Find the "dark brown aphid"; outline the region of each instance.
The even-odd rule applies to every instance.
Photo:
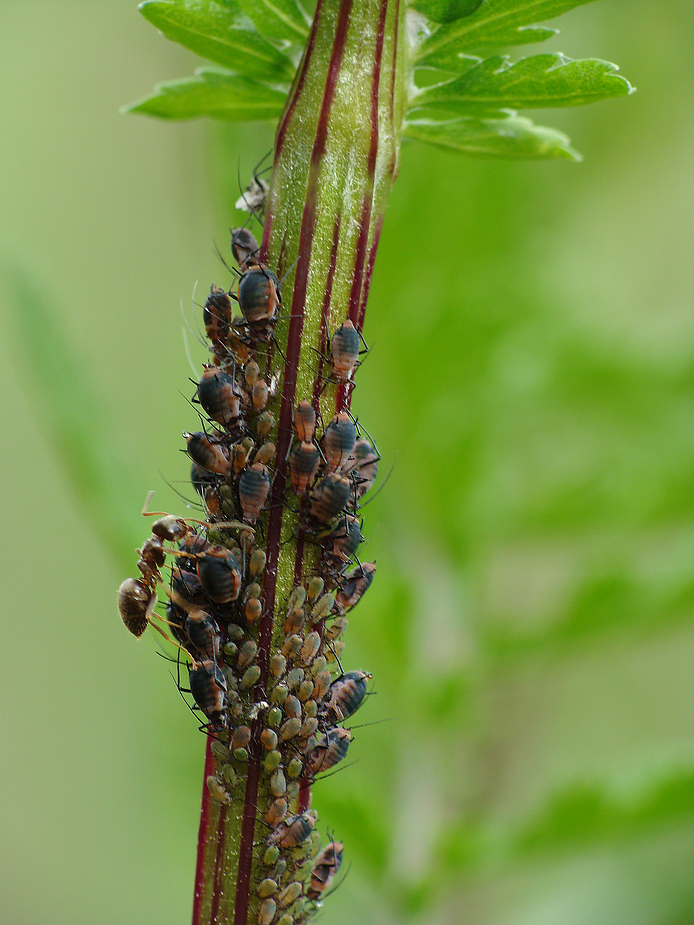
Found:
[[[339,869],[342,862],[343,852],[343,843],[333,841],[324,848],[317,856],[313,865],[306,894],[309,899],[315,902],[320,900],[324,892],[328,889]]]
[[[240,565],[232,553],[223,546],[214,546],[207,549],[203,554],[199,556],[197,566],[199,579],[204,590],[210,599],[216,603],[228,603],[237,599],[240,593],[242,578]]]
[[[325,736],[319,742],[309,756],[306,767],[310,774],[316,775],[332,768],[346,757],[351,739],[351,732],[346,729],[336,727],[329,730]]]
[[[183,435],[187,443],[187,451],[193,461],[206,470],[224,475],[228,472],[230,466],[229,459],[223,447],[216,443],[213,443],[205,433],[201,432],[189,433],[184,431]]]
[[[332,723],[337,723],[342,721],[355,713],[361,705],[366,695],[367,682],[371,675],[359,670],[343,674],[332,683],[328,692],[328,702],[322,706],[322,711],[327,719]]]
[[[335,473],[329,473],[318,483],[309,496],[307,527],[309,532],[317,532],[323,527],[327,526],[338,517],[350,499],[350,482],[346,477]]]
[[[170,596],[176,605],[187,612],[198,609],[205,604],[205,592],[197,574],[193,572],[177,568],[172,570]]]
[[[231,251],[238,265],[243,269],[251,258],[255,258],[259,250],[259,246],[255,236],[245,227],[232,230],[231,245]],[[257,201],[251,198],[251,189],[253,186],[253,181],[244,195],[239,201],[239,203],[244,201],[247,196],[251,202]],[[244,208],[244,206],[240,206],[237,202],[237,208]],[[264,185],[265,181],[258,181]]]
[[[372,582],[376,569],[375,563],[364,563],[357,566],[344,577],[341,588],[336,592],[335,605],[337,610],[341,613],[353,608],[359,601]]]
[[[189,532],[179,544],[179,551],[186,554],[186,556],[178,556],[178,563],[179,568],[189,571],[194,571],[197,567],[197,557],[211,545],[203,535]]]
[[[255,463],[243,471],[239,479],[239,497],[245,521],[251,524],[255,522],[260,512],[266,503],[271,484],[267,467],[261,463]]]
[[[129,631],[138,638],[145,632],[157,601],[157,594],[139,579],[128,578],[121,584],[118,594],[118,608],[124,624]]]
[[[289,471],[292,490],[300,496],[306,493],[318,470],[320,462],[320,452],[314,444],[309,442],[302,442],[295,447],[289,458]]]
[[[310,402],[304,400],[297,404],[294,414],[294,424],[296,433],[300,442],[310,442],[315,434],[316,420],[316,414],[314,409]]]
[[[203,409],[210,419],[221,425],[231,432],[239,429],[243,419],[242,414],[242,408],[244,396],[233,378],[221,369],[207,366],[197,388],[198,399]],[[216,468],[212,471],[221,471]]]
[[[356,442],[353,451],[353,456],[342,469],[351,479],[355,487],[357,497],[361,498],[373,485],[377,476],[380,457],[375,449],[368,440],[362,438]]]
[[[293,848],[299,846],[308,839],[315,825],[317,814],[313,811],[309,811],[289,818],[288,820],[280,825],[271,836],[269,840],[271,844],[276,844],[284,848]]]
[[[339,412],[331,421],[326,429],[322,439],[322,445],[328,469],[335,470],[345,467],[355,447],[356,439],[356,427],[347,412]]]
[[[266,266],[255,261],[248,261],[246,269],[239,280],[237,297],[244,320],[254,340],[269,341],[278,310],[281,305],[280,284],[276,275]]]
[[[210,615],[203,610],[197,609],[188,612],[185,624],[185,629],[191,645],[201,655],[203,660],[210,661],[216,661],[219,655],[221,638],[218,625]]]
[[[188,635],[185,628],[187,616],[187,612],[183,609],[177,606],[173,601],[169,600],[166,607],[166,621],[170,628],[172,634],[178,642],[184,644],[188,642]]]
[[[228,348],[229,332],[232,313],[231,302],[229,296],[223,289],[213,286],[203,308],[203,319],[207,336],[212,343],[217,362],[226,360],[229,352]]]
[[[330,350],[330,357],[334,379],[338,382],[343,383],[350,382],[359,363],[360,337],[351,320],[346,320],[335,332],[331,341]]]
[[[208,488],[216,488],[220,481],[220,476],[201,467],[196,463],[192,461],[191,466],[190,477],[191,483],[198,494],[203,498]]]
[[[346,513],[340,520],[328,539],[332,544],[327,556],[330,564],[339,571],[352,559],[364,538],[361,532],[361,526],[358,518]]]
[[[225,713],[227,687],[225,678],[218,666],[212,660],[203,660],[202,662],[192,665],[189,671],[190,690],[197,705],[210,722],[211,728],[215,731],[223,731],[227,726]]]

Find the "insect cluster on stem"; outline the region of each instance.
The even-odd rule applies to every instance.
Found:
[[[118,607],[125,626],[138,638],[150,625],[176,645],[188,663],[188,690],[205,721],[200,728],[210,736],[215,772],[206,778],[210,797],[224,807],[244,806],[250,766],[257,765],[259,784],[255,801],[256,825],[253,843],[253,896],[250,906],[260,925],[301,925],[315,912],[341,864],[343,845],[333,840],[320,851],[315,812],[309,810],[311,784],[346,758],[352,735],[344,725],[365,701],[370,674],[361,670],[343,671],[340,659],[348,612],[355,607],[372,581],[376,565],[359,561],[356,554],[363,539],[358,508],[377,477],[379,456],[374,444],[348,411],[348,399],[326,424],[320,412],[320,387],[293,407],[294,432],[284,459],[276,458],[279,374],[271,372],[276,325],[282,314],[281,281],[258,257],[258,243],[246,228],[232,232],[232,251],[239,266],[235,292],[213,286],[202,310],[211,359],[203,368],[193,400],[203,409],[201,430],[183,433],[191,463],[191,482],[200,498],[205,520],[186,519],[160,513],[139,553],[139,578],[125,579],[119,591]],[[271,597],[275,606],[267,612],[267,582],[277,582],[276,570],[271,574],[265,547],[270,499],[278,498],[294,518],[282,548],[300,543],[314,550],[310,568],[299,568],[290,590]],[[325,361],[332,373],[326,378],[349,396],[359,361],[361,336],[350,320],[334,329]],[[156,614],[159,585],[163,586],[164,615]],[[271,625],[266,646],[261,627]],[[234,318],[232,305],[237,302],[241,315]]]

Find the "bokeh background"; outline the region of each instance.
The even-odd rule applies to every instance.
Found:
[[[690,925],[694,920],[694,184],[694,8],[688,0],[600,0],[557,20],[562,33],[544,48],[616,61],[639,93],[582,110],[535,115],[570,133],[584,163],[485,163],[408,144],[385,224],[365,328],[371,351],[360,372],[354,407],[378,442],[390,480],[366,510],[367,558],[378,560],[379,577],[349,623],[345,664],[373,671],[376,692],[359,716],[366,722],[349,754],[359,762],[314,789],[322,827],[345,841],[345,880],[323,908],[322,924],[435,925],[460,921],[477,925]],[[272,128],[169,124],[118,113],[158,81],[187,75],[196,62],[140,19],[133,0],[0,0],[0,184],[2,500],[3,517],[0,908],[8,925],[146,925],[189,922],[204,743],[150,637],[137,644],[123,629],[116,611],[116,588],[135,568],[134,548],[148,531],[138,512],[149,488],[161,510],[186,511],[166,480],[185,491],[181,431],[194,424],[186,347],[197,365],[205,358],[183,323],[194,289],[227,281],[213,245],[225,246],[239,184],[271,146]]]

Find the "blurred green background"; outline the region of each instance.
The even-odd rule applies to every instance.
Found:
[[[349,623],[345,664],[372,670],[377,693],[359,715],[362,721],[389,720],[357,731],[350,755],[359,763],[314,789],[322,826],[344,839],[347,877],[323,909],[322,924],[433,925],[462,921],[482,925],[688,925],[694,921],[694,318],[694,57],[694,8],[690,1],[600,0],[556,21],[562,33],[544,49],[613,60],[639,89],[635,97],[536,118],[569,132],[584,163],[493,163],[407,145],[384,229],[365,328],[371,351],[359,374],[354,407],[378,442],[390,480],[366,510],[367,558],[378,560],[379,577]],[[117,619],[116,588],[135,568],[134,547],[148,531],[138,512],[151,487],[158,508],[184,513],[183,503],[166,484],[187,477],[180,433],[194,423],[180,305],[190,313],[192,292],[227,280],[213,249],[225,245],[239,184],[271,145],[271,128],[159,123],[117,112],[159,81],[187,75],[195,62],[139,18],[134,0],[0,0],[0,229],[4,549],[0,881],[2,920],[10,925],[189,922],[204,743],[150,637],[136,644]],[[83,382],[73,395],[66,384],[67,350]],[[110,483],[120,485],[106,515],[101,502]],[[107,481],[89,476],[92,457]],[[205,356],[188,335],[194,363]],[[69,407],[57,414],[54,394]]]

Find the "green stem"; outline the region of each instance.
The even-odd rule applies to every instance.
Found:
[[[292,437],[293,410],[297,401],[309,399],[327,422],[337,410],[350,408],[351,385],[330,383],[330,367],[326,360],[330,334],[348,317],[361,332],[372,270],[388,196],[397,173],[400,132],[404,112],[406,57],[403,0],[322,0],[318,6],[308,43],[277,131],[273,172],[262,245],[262,260],[288,278],[283,288],[283,311],[276,329],[277,346],[268,358],[268,373],[280,373],[277,465],[265,528],[267,557],[258,640],[258,663],[262,673],[254,694],[255,703],[268,699],[268,665],[273,652],[284,637],[282,606],[293,588],[317,566],[316,547],[304,544],[297,529],[298,514],[285,504],[286,462]],[[231,922],[242,925],[258,922],[256,887],[263,875],[259,866],[267,833],[260,822],[271,801],[261,770],[261,750],[253,728],[243,803],[220,806],[204,788],[195,894],[193,925]],[[292,810],[309,806],[311,789],[304,785]],[[206,776],[212,766],[208,749]]]

